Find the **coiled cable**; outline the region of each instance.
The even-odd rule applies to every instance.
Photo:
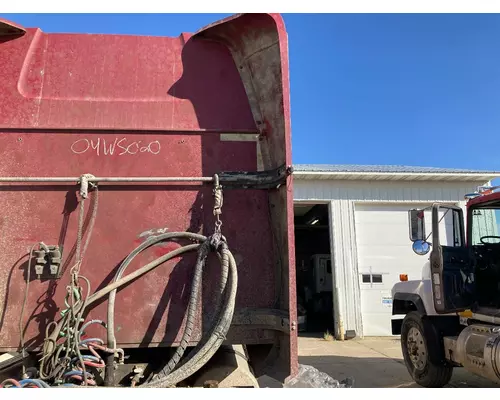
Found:
[[[130,254],[123,262],[116,273],[114,281],[119,281],[126,269],[138,254],[157,243],[169,240],[187,239],[201,241],[203,242],[197,246],[198,253],[187,311],[186,323],[180,343],[176,350],[174,355],[156,376],[154,376],[152,385],[157,385],[174,370],[181,359],[186,350],[193,332],[199,298],[201,289],[203,269],[210,250],[216,251],[221,261],[221,276],[218,297],[222,298],[228,278],[229,262],[229,251],[224,241],[220,235],[214,240],[215,235],[211,237],[207,238],[201,235],[188,232],[175,232],[160,235],[150,238],[135,249]],[[114,332],[114,315],[116,292],[116,288],[110,292],[108,304],[108,345],[113,348],[116,344]],[[111,354],[107,357],[105,385],[110,386],[114,386],[114,356]],[[216,332],[217,324],[223,304],[218,300],[214,320],[210,327],[210,333]],[[187,368],[193,368],[190,363]],[[234,312],[234,301],[232,307]]]
[[[137,387],[165,387],[174,385],[188,377],[201,368],[215,353],[222,343],[229,329],[234,311],[236,293],[237,289],[237,272],[236,263],[233,256],[229,250],[225,241],[221,240],[216,245],[216,250],[221,260],[222,267],[220,292],[225,294],[221,312],[215,314],[215,322],[207,338],[203,338],[190,355],[189,359],[175,370],[171,372],[173,364],[177,364],[186,348],[178,348],[172,362],[168,363],[153,380]],[[213,249],[213,238],[208,238],[202,235],[186,232],[174,232],[157,236],[145,242],[137,248],[127,257],[128,263],[122,263],[123,269],[118,277],[118,271],[115,281],[87,298],[85,302],[75,309],[75,314],[80,315],[92,304],[109,293],[115,293],[117,289],[147,273],[169,260],[191,251],[197,250],[206,243],[210,243]],[[184,246],[174,250],[160,257],[144,266],[125,276],[121,277],[126,268],[133,258],[142,251],[156,243],[169,239],[185,239],[203,242]],[[47,339],[44,348],[44,355],[53,353],[55,344],[65,321],[65,317],[57,323]],[[110,296],[108,311],[112,306],[111,319],[108,312],[108,332],[113,331],[114,323],[114,299],[112,302]],[[185,329],[181,343],[188,343],[192,330]],[[224,279],[226,265],[230,271],[229,279]],[[204,263],[207,258],[203,256],[197,260]],[[226,290],[226,282],[231,286]],[[112,337],[114,341],[114,331]]]

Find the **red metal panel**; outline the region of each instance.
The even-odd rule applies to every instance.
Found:
[[[291,140],[288,41],[283,19],[278,14],[244,14],[231,17],[202,29],[198,35],[227,45],[238,67],[249,101],[255,121],[258,126],[268,151],[263,155],[265,168],[274,168],[283,163],[291,166]],[[278,193],[270,193],[271,211],[274,227],[278,228],[276,233],[281,259],[286,270],[282,271],[281,284],[281,307],[289,310],[291,323],[296,320],[296,287],[293,218],[293,183],[290,175],[286,186],[281,188]],[[281,349],[288,353],[282,356],[290,360],[289,369],[292,376],[298,371],[297,350],[297,333],[293,329],[289,338],[281,343]]]
[[[493,193],[484,194],[480,196],[476,197],[472,199],[467,202],[467,208],[482,203],[490,201],[499,200],[500,198],[500,193],[498,192],[491,192]]]
[[[99,176],[209,176],[224,170],[257,171],[258,150],[255,142],[221,141],[219,133],[260,132],[263,165],[267,170],[291,162],[287,39],[281,16],[253,14],[236,16],[207,27],[194,36],[183,34],[176,38],[99,35],[46,34],[38,29],[27,29],[26,35],[1,42],[0,107],[0,176],[78,176],[87,172]],[[27,325],[26,337],[31,345],[39,345],[47,323],[56,318],[63,301],[70,267],[74,259],[77,219],[76,187],[56,185],[0,186],[1,228],[0,245],[3,250],[0,260],[0,350],[16,348],[19,341],[18,325],[23,295],[28,247],[38,241],[64,245],[63,258],[66,272],[60,280],[42,282],[32,279],[25,321]],[[223,230],[238,261],[239,281],[237,308],[254,307],[275,308],[278,294],[280,308],[289,311],[291,325],[296,320],[292,182],[290,177],[286,185],[275,191],[241,190],[225,191]],[[120,262],[154,229],[211,233],[213,225],[211,186],[184,185],[101,185],[97,220],[81,273],[92,281],[94,291],[109,282]],[[117,339],[121,347],[175,343],[179,339],[193,271],[193,256],[168,263],[120,291],[117,297]],[[199,340],[202,319],[211,313],[213,290],[217,285],[218,273],[216,264],[209,267],[203,293],[200,320],[192,339]],[[280,337],[291,372],[297,372],[296,331],[292,329],[289,336]],[[131,266],[131,271],[175,247],[171,245],[152,249]],[[237,343],[258,341],[263,334],[237,331],[231,338]],[[105,319],[106,303],[102,302],[91,310],[90,317]]]
[[[20,38],[2,43],[1,56],[4,70],[0,78],[0,91],[9,95],[0,97],[0,127],[14,128],[113,129],[152,130],[188,130],[211,129],[227,131],[236,130],[256,130],[238,72],[227,48],[215,42],[186,40],[190,35],[182,35],[177,38],[136,36],[104,35],[46,34],[38,29],[28,29],[27,34]]]

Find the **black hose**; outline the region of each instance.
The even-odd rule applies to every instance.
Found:
[[[105,367],[104,386],[109,386],[111,387],[116,386],[115,372],[115,363],[114,358],[115,360],[115,354],[111,354],[106,355],[105,358]]]
[[[223,248],[223,260],[225,255],[231,272],[229,282],[230,286],[226,293],[226,299],[222,313],[219,318],[215,327],[208,337],[197,346],[192,352],[189,359],[177,369],[169,374],[159,374],[154,381],[139,386],[142,387],[167,387],[172,386],[182,381],[195,373],[206,364],[221,346],[230,327],[234,312],[238,278],[237,273],[236,262],[224,243]]]
[[[128,283],[154,269],[165,262],[178,256],[197,249],[200,245],[198,244],[192,244],[177,249],[153,261],[113,283],[108,285],[100,290],[96,292],[87,299],[86,306],[88,307],[109,293],[113,290],[123,286]],[[56,323],[54,328],[50,335],[46,337],[43,350],[44,358],[46,358],[53,354],[57,340],[62,329],[67,320],[67,316],[65,316]]]
[[[204,236],[182,231],[181,233],[169,233],[157,236],[148,240],[136,248],[123,262],[119,268],[115,276],[114,282],[117,282],[135,257],[143,251],[157,243],[167,240],[187,238],[193,240],[205,240],[198,248],[198,254],[187,312],[186,325],[183,332],[183,335],[174,355],[162,369],[154,378],[155,382],[159,382],[171,373],[180,361],[186,350],[193,331],[195,322],[198,302],[201,290],[203,269],[212,244],[219,247],[219,243],[223,249],[219,254],[221,261],[221,274],[220,291],[219,295],[222,296],[227,282],[229,266],[229,252],[225,243],[226,242],[214,241],[214,237],[206,238]],[[114,314],[116,291],[118,289],[113,289],[110,293],[108,304],[108,346],[112,348],[116,347],[116,339],[114,335]],[[106,361],[106,372],[105,385],[110,386],[114,385],[114,359],[110,355]],[[215,303],[218,305],[215,315],[216,320],[210,325],[211,331],[215,331],[217,327],[216,323],[222,309],[222,305],[219,301]]]
[[[221,313],[222,305],[222,301],[221,299],[224,293],[228,277],[228,259],[227,252],[218,253],[221,263],[221,279],[219,288],[216,299],[214,302],[216,309],[212,316],[214,316],[213,320],[209,322],[209,332],[212,332],[215,328]],[[159,373],[152,377],[152,380],[156,382],[164,378],[172,372],[180,361],[186,349],[191,334],[187,335],[185,331],[181,343],[171,360],[163,367]],[[203,256],[205,259],[210,248],[210,239],[209,239],[201,245],[199,251],[199,261]],[[191,331],[194,325],[195,313],[195,307],[193,307],[193,312],[189,314],[186,322],[186,326],[190,326]],[[196,306],[197,301],[197,297],[195,297],[190,299],[189,306],[193,305]],[[201,285],[201,281],[197,284]]]
[[[209,250],[209,244],[205,241],[202,245],[198,247],[198,254],[188,308],[186,324],[180,346],[177,347],[174,357],[168,362],[172,369],[173,369],[184,353],[192,333],[196,316],[196,308],[201,286],[201,279],[203,270]],[[180,239],[203,240],[204,236],[187,232],[161,234],[151,238],[140,245],[130,253],[120,266],[114,278],[114,282],[118,281],[135,257],[143,251],[156,244],[167,240]],[[114,317],[116,293],[117,289],[113,289],[109,294],[108,305],[108,347],[113,349],[116,348],[116,341],[114,329]],[[106,360],[106,365],[105,386],[114,386],[114,355],[109,355]]]
[[[162,387],[174,385],[190,376],[201,368],[215,353],[223,342],[229,329],[234,311],[237,283],[237,276],[236,263],[225,242],[221,241],[218,246],[218,253],[221,260],[222,269],[220,290],[222,294],[226,285],[228,268],[231,272],[229,281],[230,287],[226,294],[222,313],[216,313],[216,322],[208,337],[203,339],[193,351],[188,360],[174,372],[170,373],[180,359],[186,348],[177,349],[176,354],[155,378],[154,382],[141,385],[139,387]],[[175,232],[157,236],[145,242],[133,251],[121,265],[114,282],[87,298],[85,304],[86,308],[110,292],[108,311],[114,304],[114,297],[118,288],[154,269],[165,262],[187,252],[199,249],[203,244],[192,244],[176,249],[129,274],[124,277],[120,277],[134,257],[142,251],[156,243],[169,239],[182,238],[199,241],[206,243],[211,242],[214,238],[208,238],[202,235],[186,232]],[[60,331],[65,321],[64,317],[56,326],[47,340],[44,354],[51,353]],[[110,356],[107,360],[106,377],[109,373],[108,383],[112,378],[111,363],[115,361]],[[185,329],[182,342],[187,346],[192,329]],[[111,317],[108,321],[108,333],[113,331],[114,321],[114,308],[111,313]],[[206,256],[197,259],[204,264]],[[83,308],[79,310],[75,310],[79,315]],[[113,343],[117,342],[112,335]]]
[[[205,265],[209,250],[209,242],[205,242],[198,248],[198,255],[193,279],[192,288],[187,311],[186,323],[180,343],[173,356],[162,370],[166,374],[170,373],[177,365],[184,354],[186,350],[193,332],[198,302],[202,284],[202,277],[203,269]]]

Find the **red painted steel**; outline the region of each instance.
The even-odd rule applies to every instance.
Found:
[[[483,194],[477,197],[473,198],[467,202],[467,208],[480,204],[500,199],[500,192],[490,192],[492,193]]]
[[[48,34],[30,27],[25,34],[0,38],[0,154],[0,176],[78,176],[86,172],[98,176],[210,176],[224,170],[256,171],[260,162],[265,170],[291,163],[289,82],[287,38],[282,17],[272,14],[243,14],[215,23],[194,34],[182,34],[177,38],[86,34]],[[33,271],[25,321],[27,342],[32,348],[40,345],[47,323],[58,317],[74,256],[77,222],[77,187],[69,185],[29,184],[0,185],[0,249],[0,351],[15,349],[19,343],[18,323],[24,294],[24,283],[29,247],[40,240],[49,245],[62,244],[65,273],[60,280],[36,281]],[[296,321],[292,178],[278,190],[226,190],[223,211],[223,231],[238,262],[239,280],[237,307],[280,308],[289,312],[291,325]],[[94,291],[108,283],[122,259],[155,229],[211,233],[213,226],[211,185],[193,184],[100,185],[96,226],[80,273],[90,279]],[[122,347],[177,345],[181,332],[195,258],[187,257],[165,264],[118,292],[116,319],[118,345]],[[281,340],[282,353],[294,374],[297,366],[296,332],[292,328],[289,335],[261,330],[238,328],[231,331],[230,340],[234,343],[261,343]],[[201,321],[213,310],[211,300],[218,277],[217,263],[209,266],[194,341],[200,338]],[[133,264],[130,271],[177,246],[156,246]],[[106,299],[91,310],[89,318],[106,319]],[[237,140],[236,133],[260,133],[260,142]],[[234,140],[221,140],[221,134],[234,134]]]

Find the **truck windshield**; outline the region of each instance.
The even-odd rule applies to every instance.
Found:
[[[472,226],[471,245],[478,245],[492,243],[500,243],[499,229],[498,225],[500,222],[500,203],[493,208],[479,208],[471,210],[472,215],[471,222]]]

